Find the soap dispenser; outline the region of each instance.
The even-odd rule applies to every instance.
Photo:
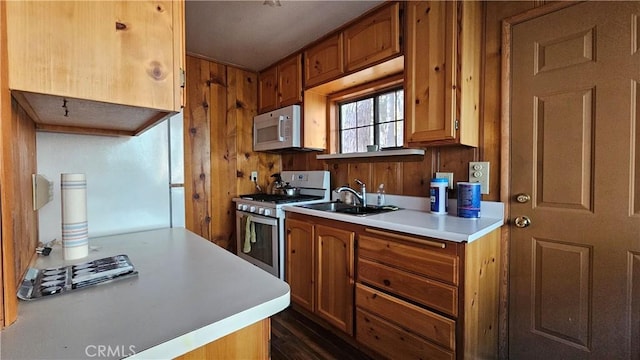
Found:
[[[384,206],[385,204],[385,192],[384,185],[383,183],[379,185],[377,192],[377,206],[380,207]]]

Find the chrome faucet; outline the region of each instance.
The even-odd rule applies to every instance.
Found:
[[[343,191],[346,191],[351,193],[357,198],[361,205],[366,207],[367,204],[366,199],[366,187],[365,183],[364,183],[358,179],[355,179],[355,182],[361,186],[361,193],[359,193],[355,190],[348,186],[343,186],[339,187],[334,190],[335,191],[339,194]]]

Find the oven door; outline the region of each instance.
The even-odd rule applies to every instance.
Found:
[[[263,216],[251,213],[240,211],[236,211],[237,255],[277,277],[279,277],[280,262],[278,246],[279,242],[279,223],[278,219]]]

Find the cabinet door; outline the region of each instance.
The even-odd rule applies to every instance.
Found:
[[[176,51],[180,51],[181,24],[174,24],[173,11],[177,11],[171,1],[12,1],[7,3],[7,10],[10,76],[10,89],[140,107],[173,111],[180,111],[179,97],[175,96],[180,87],[176,80],[180,60]]]
[[[290,219],[286,219],[286,265],[285,272],[286,280],[290,287],[291,301],[310,311],[313,311],[315,294],[314,287],[314,230],[313,225],[302,221]]]
[[[264,71],[259,74],[259,91],[258,102],[259,112],[261,113],[273,110],[278,107],[278,90],[277,86],[278,80],[277,66],[274,66]]]
[[[455,3],[451,2],[428,1],[420,2],[407,2],[407,38],[405,62],[405,121],[406,141],[410,144],[415,143],[456,139],[455,120],[452,116],[452,103],[454,92],[450,87],[452,80],[452,71],[455,71],[452,52],[451,23]]]
[[[284,61],[278,65],[278,85],[279,107],[282,107],[290,105],[297,104],[302,102],[302,73],[301,68],[302,66],[301,53],[289,59]]]
[[[344,33],[345,66],[347,71],[351,71],[367,67],[375,63],[400,53],[400,46],[399,3],[396,2],[376,12],[346,29]]]
[[[305,51],[304,55],[305,61],[305,88],[309,88],[319,84],[336,78],[344,72],[343,61],[343,49],[342,32],[326,39]]]
[[[354,276],[354,259],[353,254],[355,233],[327,226],[317,225],[316,230],[317,263],[316,268],[317,291],[316,314],[343,331],[349,334],[353,334]]]
[[[405,52],[405,140],[409,146],[429,146],[459,144],[478,147],[479,137],[479,124],[482,29],[482,3],[470,1],[423,1],[417,2],[409,1],[407,5],[407,38]]]

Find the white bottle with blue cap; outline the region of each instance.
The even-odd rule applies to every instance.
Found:
[[[433,178],[430,185],[430,191],[431,213],[436,214],[447,214],[447,209],[448,195],[447,197],[448,179],[446,178]]]

